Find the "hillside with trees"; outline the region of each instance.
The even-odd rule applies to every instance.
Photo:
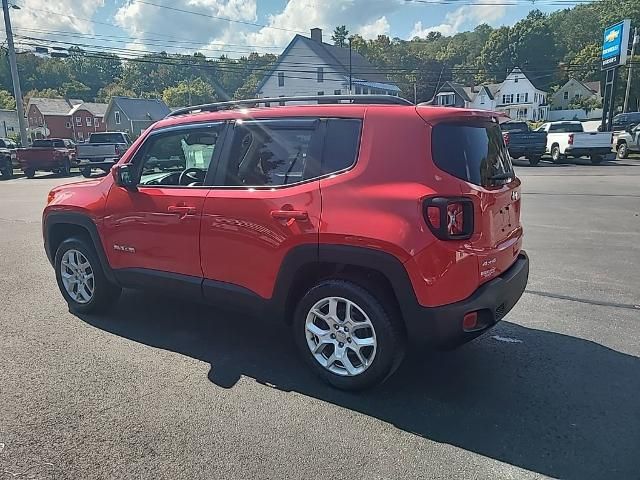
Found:
[[[401,88],[403,96],[414,99],[414,84],[419,102],[430,99],[439,85],[447,79],[466,84],[501,81],[514,66],[520,66],[539,83],[552,91],[571,77],[586,81],[600,80],[599,56],[603,27],[625,18],[632,18],[632,25],[640,25],[640,0],[600,0],[547,14],[535,9],[515,25],[496,28],[483,24],[470,31],[447,36],[432,31],[425,37],[406,40],[381,36],[373,40],[366,40],[358,35],[350,36],[347,25],[337,26],[332,37],[335,44],[348,48],[350,38],[352,48],[365,56]],[[65,97],[105,101],[114,95],[121,95],[162,98],[171,106],[236,98],[254,97],[257,84],[277,58],[273,55],[255,53],[235,59],[225,56],[214,58],[198,53],[183,55],[160,52],[133,55],[130,51],[102,51],[69,46],[67,58],[52,58],[27,52],[17,55],[24,96]],[[0,65],[0,90],[12,91],[6,51],[2,51]],[[13,97],[0,91],[0,107],[13,106]],[[632,99],[640,98],[640,81],[633,83]],[[622,92],[627,69],[621,70],[620,96]],[[286,75],[305,75],[288,71]]]

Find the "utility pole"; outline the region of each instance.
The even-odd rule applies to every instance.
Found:
[[[349,37],[349,93],[351,96],[352,92],[352,37]]]
[[[2,4],[4,16],[5,26],[8,48],[8,54],[16,104],[20,133],[20,140],[23,147],[27,146],[27,130],[24,112],[24,107],[17,66],[16,56],[10,19],[9,11],[8,0],[2,0]],[[16,8],[20,8],[12,4],[12,8]]]
[[[631,57],[629,62],[626,91],[624,101],[623,112],[628,112],[628,100],[629,100],[633,68],[633,58],[635,54],[635,49],[637,44],[639,43],[640,39],[638,35],[638,28],[636,27],[634,31],[634,35],[631,53]]]

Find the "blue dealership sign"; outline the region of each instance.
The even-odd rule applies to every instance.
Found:
[[[626,19],[605,29],[602,48],[602,69],[605,70],[626,64],[630,30],[630,20]]]

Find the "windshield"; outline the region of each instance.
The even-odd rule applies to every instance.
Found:
[[[572,123],[566,122],[568,123],[551,124],[549,131],[553,133],[578,133],[583,132],[583,128],[581,123]]]
[[[497,123],[485,121],[442,123],[437,125],[433,128],[432,145],[433,160],[438,167],[456,177],[477,185],[488,186],[498,185],[508,181],[509,174],[513,174],[513,169],[510,157],[505,147],[500,127]]]
[[[528,124],[524,122],[506,122],[501,125],[501,130],[505,132],[529,132],[530,130]]]
[[[126,143],[124,139],[122,134],[116,133],[95,133],[90,136],[89,143],[102,144],[110,144],[117,143],[119,144]]]

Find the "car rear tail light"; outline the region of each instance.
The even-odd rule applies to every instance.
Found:
[[[568,139],[568,143],[569,145],[573,145],[574,143],[574,134],[570,133],[572,134],[569,134]]]
[[[508,146],[510,141],[510,134],[507,132],[503,132],[503,138],[505,146]]]
[[[464,197],[447,198],[443,197],[428,198],[424,203],[424,214],[427,225],[435,236],[442,240],[462,240],[470,238],[473,233],[474,225],[474,209],[472,200],[468,198]]]

